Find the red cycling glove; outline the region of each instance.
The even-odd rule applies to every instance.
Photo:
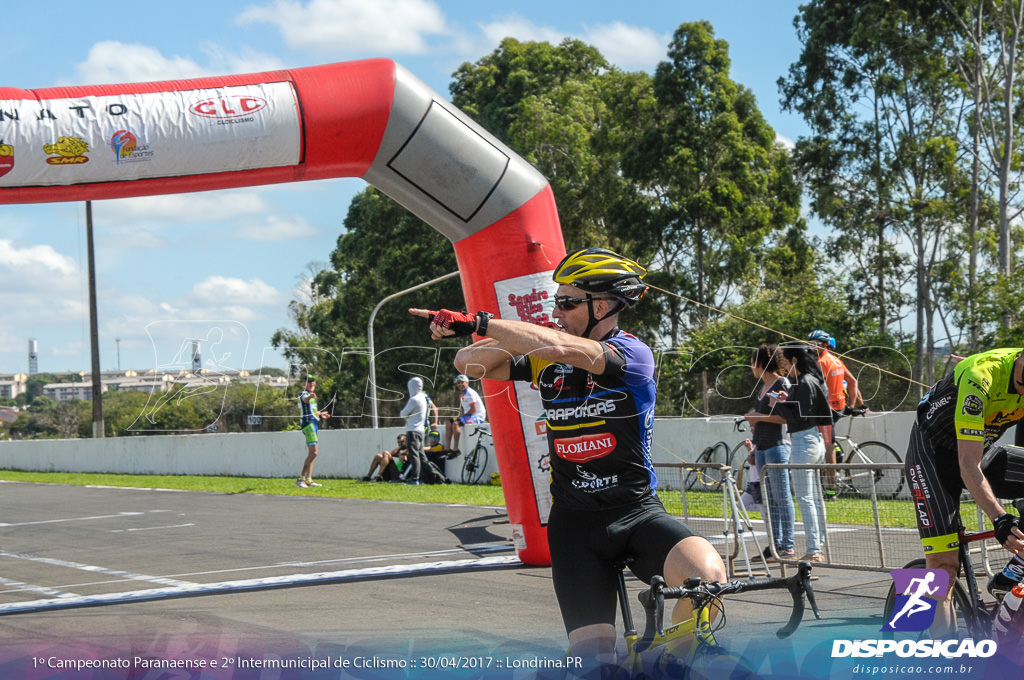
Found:
[[[435,324],[444,329],[453,331],[456,337],[473,335],[477,328],[477,316],[443,309],[432,313],[430,319],[431,323]]]

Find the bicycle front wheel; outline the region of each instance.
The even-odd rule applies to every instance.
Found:
[[[957,627],[956,638],[961,639],[974,636],[985,637],[979,630],[979,622],[969,595],[959,579],[953,583],[952,598]],[[883,624],[892,621],[896,602],[897,594],[893,583],[889,588],[885,601],[883,611]],[[914,560],[904,565],[903,569],[926,569],[926,560],[922,558]],[[917,639],[928,637],[928,630],[917,633],[898,633],[901,637]],[[893,639],[898,632],[883,629],[881,636],[886,639]]]
[[[733,447],[726,462],[732,469],[734,475],[738,482],[741,472],[745,465],[748,454],[744,442],[741,442]]]
[[[462,484],[477,484],[483,476],[488,460],[489,453],[487,447],[482,443],[478,443],[474,449],[469,453],[464,461],[462,469]]]
[[[859,496],[870,498],[872,484],[878,499],[892,499],[897,497],[903,487],[904,481],[903,469],[891,469],[855,469],[850,471],[850,482]],[[855,464],[866,464],[903,463],[901,456],[893,449],[885,443],[876,441],[869,441],[855,445],[847,462]]]
[[[706,467],[692,469],[687,473],[685,489],[696,491],[716,491],[720,489],[722,482],[722,470]],[[695,463],[727,463],[730,451],[726,443],[720,441],[704,450],[696,459]]]

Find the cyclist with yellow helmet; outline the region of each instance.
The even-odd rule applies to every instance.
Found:
[[[545,408],[551,467],[552,506],[547,527],[555,592],[573,653],[589,659],[615,660],[616,560],[632,557],[631,570],[646,583],[654,575],[663,575],[669,585],[681,585],[689,576],[717,582],[727,580],[726,568],[717,550],[708,541],[667,514],[655,491],[657,484],[651,453],[656,390],[654,354],[643,341],[617,327],[620,312],[643,299],[648,287],[642,280],[647,271],[635,262],[607,249],[589,248],[568,254],[557,266],[552,278],[558,284],[552,313],[557,329],[514,320],[497,319],[482,311],[474,315],[413,309],[412,314],[432,319],[430,327],[434,339],[474,333],[484,338],[456,353],[456,369],[475,378],[530,381],[537,387]],[[689,614],[686,603],[675,612],[677,622]]]

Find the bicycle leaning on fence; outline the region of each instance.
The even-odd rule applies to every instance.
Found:
[[[994,528],[983,531],[967,531],[962,525],[958,532],[959,548],[958,546],[959,578],[954,582],[951,596],[957,623],[957,640],[972,637],[976,640],[992,638],[993,624],[1005,593],[997,593],[996,598],[992,600],[986,600],[983,596],[978,581],[976,568],[972,561],[970,544],[994,538]],[[895,581],[888,591],[883,610],[884,622],[892,624],[897,595],[905,594],[896,592]],[[926,569],[926,559],[918,558],[904,565],[903,569]],[[1018,499],[1013,503],[1019,514],[1024,512],[1024,499]],[[895,635],[891,630],[883,629],[884,637],[891,638]]]
[[[461,472],[461,483],[466,484],[475,484],[480,482],[488,462],[489,454],[489,448],[484,442],[485,437],[490,439],[492,435],[488,423],[477,423],[474,430],[468,433],[468,437],[477,436],[476,443],[464,459]]]
[[[903,459],[893,448],[881,441],[856,442],[850,435],[853,418],[865,415],[868,409],[849,409],[846,413],[851,417],[846,436],[834,431],[837,464],[842,463],[866,467],[836,469],[835,491],[837,496],[848,495],[871,498],[871,487],[875,487],[876,498],[889,499],[896,498],[902,489],[904,482],[903,470],[895,468],[871,469],[867,466],[878,464],[895,463],[902,465]]]
[[[743,441],[730,448],[729,444],[724,441],[718,441],[702,451],[692,463],[698,467],[689,468],[684,481],[684,489],[696,491],[719,491],[725,478],[724,471],[720,466],[726,465],[735,470],[740,469],[744,464],[748,455]],[[744,432],[745,418],[734,419],[734,431]]]
[[[800,562],[797,573],[787,578],[736,579],[725,582],[703,582],[698,578],[688,579],[683,586],[668,587],[661,576],[655,576],[649,588],[639,592],[638,597],[646,616],[645,629],[642,636],[634,627],[623,570],[627,565],[626,560],[616,563],[618,571],[618,593],[628,657],[623,667],[634,678],[643,677],[644,658],[655,662],[654,677],[671,676],[673,669],[666,666],[690,663],[690,658],[677,657],[678,650],[673,650],[671,643],[678,640],[683,647],[688,640],[693,640],[690,657],[697,654],[715,654],[727,651],[715,634],[727,624],[723,596],[762,590],[785,589],[791,594],[792,604],[789,620],[775,634],[780,639],[787,638],[795,632],[801,623],[805,609],[805,599],[810,604],[816,619],[821,619],[815,600],[810,578],[811,566],[808,562]],[[690,618],[666,628],[664,624],[665,600],[688,598],[693,609]],[[661,655],[650,652],[660,647],[664,650]]]

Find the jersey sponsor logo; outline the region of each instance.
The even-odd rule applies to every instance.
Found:
[[[984,404],[980,398],[977,395],[969,394],[964,399],[961,406],[962,414],[972,416],[979,416],[983,414],[984,410]]]
[[[614,487],[618,487],[618,479],[617,475],[612,475],[601,477],[577,465],[577,471],[578,477],[572,481],[572,485],[575,489],[590,493],[602,491]]]
[[[931,495],[927,487],[927,483],[922,476],[920,466],[914,465],[908,469],[908,479],[912,493],[912,497],[914,501],[919,523],[922,528],[929,528],[933,526],[933,522],[928,501]]]
[[[963,436],[970,437],[984,438],[986,435],[986,431],[977,429],[969,428],[961,428],[958,433]]]
[[[935,402],[931,403],[931,405],[925,416],[925,420],[931,420],[937,410],[947,405],[953,398],[948,395],[943,397]]]
[[[615,402],[610,400],[599,400],[597,401],[589,401],[578,406],[567,408],[552,408],[546,410],[546,414],[547,420],[556,422],[570,420],[599,417],[614,412],[616,408]]]
[[[986,379],[984,379],[980,382],[970,377],[964,378],[967,383],[986,395],[988,395],[989,389],[989,381]]]
[[[557,456],[571,462],[582,463],[603,457],[613,452],[616,446],[616,439],[612,433],[590,434],[569,438],[554,439],[554,449]]]

